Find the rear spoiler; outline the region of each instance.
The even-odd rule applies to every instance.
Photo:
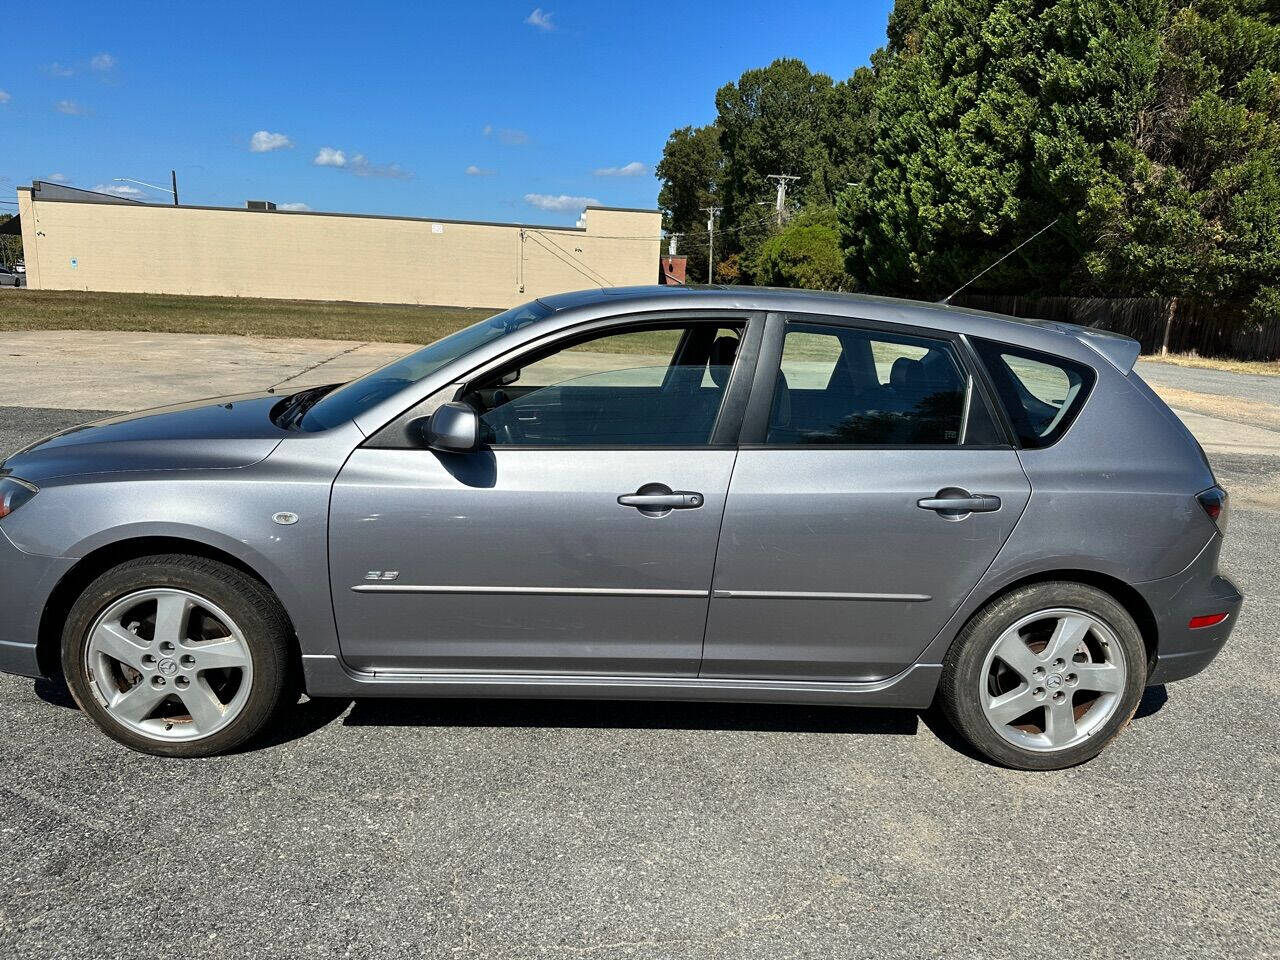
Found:
[[[1103,357],[1125,375],[1130,373],[1141,351],[1141,344],[1135,339],[1113,332],[1062,322],[1050,321],[1043,324],[1073,337]]]

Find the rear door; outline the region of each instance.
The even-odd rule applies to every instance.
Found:
[[[901,327],[836,319],[770,315],[726,507],[713,585],[701,676],[870,681],[891,676],[911,665],[988,568],[1025,507],[1031,490],[1016,453],[995,417],[963,343],[956,337]]]

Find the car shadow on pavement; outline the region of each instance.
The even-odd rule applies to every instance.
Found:
[[[242,748],[249,751],[277,746],[304,738],[341,718],[344,726],[482,727],[719,730],[858,734],[917,735],[920,723],[947,745],[979,762],[988,762],[955,733],[935,706],[922,711],[864,707],[583,700],[375,699],[307,698],[281,711],[272,725]],[[78,708],[62,678],[34,680],[33,691],[45,703],[74,710]],[[1166,686],[1147,687],[1133,719],[1138,722],[1157,713],[1169,700]]]
[[[39,699],[52,705],[74,709],[79,709],[64,680],[60,677],[53,678],[37,678],[33,684],[33,691]]]
[[[353,726],[400,726],[557,727],[627,729],[736,730],[763,732],[789,732],[916,735],[918,714],[910,710],[797,705],[568,700],[377,699],[357,701],[342,723]]]

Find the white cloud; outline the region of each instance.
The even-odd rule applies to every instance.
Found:
[[[111,53],[103,52],[92,57],[90,61],[90,66],[94,71],[104,72],[112,70],[117,64],[117,60]]]
[[[489,176],[494,174],[494,170],[487,168],[482,168],[473,164],[466,167],[464,172],[468,176]]]
[[[561,212],[568,211],[579,211],[589,205],[596,205],[600,201],[591,197],[566,195],[550,195],[530,193],[524,196],[525,202],[541,210]]]
[[[506,128],[495,128],[491,125],[485,125],[482,132],[485,137],[496,136],[501,144],[512,146],[526,145],[529,141],[529,137],[527,133],[521,130]]]
[[[635,161],[619,167],[609,167],[597,169],[593,172],[597,176],[620,177],[631,177],[647,175],[649,171],[648,165]]]
[[[356,176],[391,179],[412,179],[413,173],[394,163],[388,164],[378,164],[370,162],[363,154],[357,154],[351,158],[347,168]]]
[[[57,102],[55,106],[56,111],[63,114],[74,116],[81,116],[87,114],[87,109],[74,100],[68,99],[64,99]]]
[[[527,24],[546,31],[551,31],[555,29],[552,13],[543,11],[540,7],[534,9],[526,18],[524,22]]]
[[[268,152],[284,148],[291,148],[294,144],[287,135],[280,133],[273,133],[266,130],[259,130],[252,135],[250,142],[250,152]]]
[[[61,64],[57,62],[53,62],[45,68],[47,72],[56,77],[71,77],[75,72],[73,68]]]
[[[123,184],[99,184],[91,189],[95,192],[109,194],[123,197],[132,198],[144,195],[142,191],[134,187]]]
[[[11,99],[11,95],[7,91],[0,89],[0,104],[5,104],[9,103]]]
[[[65,183],[69,182],[69,177],[61,173],[54,173],[44,178],[47,182],[60,183]]]
[[[282,203],[277,204],[277,210],[284,211],[309,211],[312,209],[308,204],[300,202]]]
[[[365,155],[357,153],[348,157],[345,151],[329,147],[321,147],[313,161],[313,165],[333,167],[346,170],[356,176],[372,178],[397,179],[410,179],[414,176],[411,171],[405,169],[398,164],[382,164],[370,162]]]
[[[312,164],[320,166],[345,167],[347,162],[344,151],[325,146],[327,147],[321,147]]]

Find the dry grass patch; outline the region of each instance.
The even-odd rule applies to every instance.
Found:
[[[1220,358],[1204,357],[1194,353],[1162,355],[1145,355],[1141,356],[1142,361],[1164,363],[1186,367],[1196,367],[1240,373],[1273,376],[1280,376],[1280,361],[1249,361]]]

